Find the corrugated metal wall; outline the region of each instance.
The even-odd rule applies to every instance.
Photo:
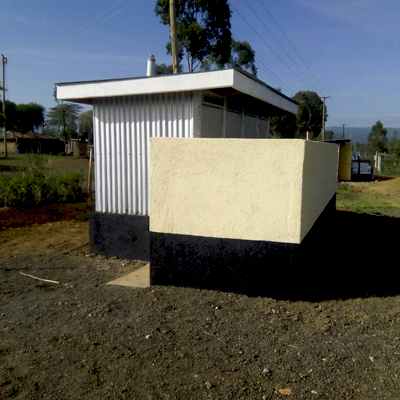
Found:
[[[182,93],[160,94],[98,99],[93,101],[94,117],[94,127],[96,211],[101,212],[138,215],[149,215],[149,137],[164,137],[193,138],[193,92]]]

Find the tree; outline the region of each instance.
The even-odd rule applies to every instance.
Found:
[[[332,130],[329,130],[325,131],[325,140],[332,140],[334,138],[335,134],[336,133]]]
[[[282,115],[271,118],[271,128],[275,135],[285,138],[294,137],[305,138],[307,130],[311,134],[311,138],[316,138],[321,132],[322,125],[323,103],[317,93],[312,91],[301,91],[291,98],[299,104],[297,116],[289,115]],[[325,121],[327,117],[326,108],[325,110]],[[329,134],[326,138],[331,138]]]
[[[19,132],[24,133],[35,130],[43,125],[44,119],[45,108],[41,105],[32,102],[27,104],[18,104],[15,109],[16,111],[16,122],[15,120],[16,130]]]
[[[11,102],[6,100],[6,129],[23,133],[34,130],[43,125],[45,108],[43,106],[36,103],[18,104]],[[4,118],[0,112],[0,126],[3,126]],[[0,107],[2,107],[2,102],[0,102]]]
[[[388,144],[389,152],[393,155],[397,157],[399,157],[400,155],[400,138],[398,137],[398,133],[397,131],[393,131],[393,135],[391,139],[389,140]]]
[[[158,75],[164,75],[173,74],[173,66],[171,65],[167,65],[163,63],[164,64],[155,64],[155,74]]]
[[[93,110],[89,110],[79,115],[78,119],[79,131],[79,137],[82,139],[87,139],[91,144],[93,141]]]
[[[0,127],[6,126],[6,130],[16,130],[16,123],[15,125],[16,117],[16,104],[10,101],[6,100],[5,103],[5,115],[3,115],[2,110],[2,106],[3,104],[1,100],[0,103]]]
[[[297,137],[306,137],[306,133],[307,131],[311,133],[312,137],[316,137],[320,134],[322,127],[323,103],[321,99],[316,92],[312,91],[300,91],[293,96],[292,99],[299,103],[297,119]],[[325,115],[324,117],[326,122],[327,115],[326,108],[325,109]]]
[[[82,109],[81,105],[63,103],[51,108],[50,109],[47,114],[47,118],[46,125],[47,129],[54,130],[56,134],[65,140],[69,139],[77,136],[77,124],[78,116]]]
[[[367,144],[365,143],[360,142],[356,142],[356,143],[353,147],[354,151],[359,151],[362,157],[366,157],[367,155]]]
[[[187,61],[189,72],[193,72],[203,61],[209,54],[219,55],[221,63],[224,64],[229,61],[230,57],[232,39],[230,30],[231,26],[230,21],[231,11],[227,0],[176,0],[176,28],[178,41],[179,57],[180,62],[184,57]],[[169,0],[157,0],[155,11],[156,15],[160,17],[162,25],[170,25]],[[167,52],[171,55],[171,43],[167,43]]]
[[[257,69],[255,65],[255,52],[247,41],[239,42],[241,41],[232,41],[232,45],[231,58],[229,65],[234,68],[239,68],[245,70],[249,72],[256,77],[257,74]]]
[[[376,151],[384,153],[388,152],[388,142],[386,137],[387,133],[387,129],[384,129],[382,122],[378,120],[375,125],[373,125],[370,133],[368,137],[368,149],[370,153],[375,153]]]
[[[164,75],[173,74],[173,67],[171,63],[171,65],[167,65],[163,63],[164,64],[155,64],[155,75]],[[181,64],[179,64],[178,67],[178,71],[182,71],[183,68]]]
[[[238,68],[243,70],[255,76],[257,75],[257,69],[255,65],[255,52],[247,41],[242,42],[233,40],[231,43],[231,53],[230,58],[228,62],[223,64],[220,56],[216,54],[212,54],[208,55],[206,59],[202,62],[201,66],[201,70],[207,70],[229,68]]]
[[[291,114],[286,114],[279,116],[275,116],[271,118],[271,130],[276,137],[285,138],[294,138],[297,129],[296,124],[297,119],[295,115]]]

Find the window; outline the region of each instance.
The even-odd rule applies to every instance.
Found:
[[[204,92],[203,97],[203,103],[207,105],[214,106],[219,108],[223,108],[224,106],[224,97],[218,95],[210,91],[211,92]]]

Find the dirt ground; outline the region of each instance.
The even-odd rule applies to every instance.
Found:
[[[377,180],[370,182],[347,182],[346,184],[357,188],[364,191],[373,192],[389,196],[395,196],[400,197],[400,178],[395,178],[393,179],[389,179]]]
[[[352,274],[345,262],[332,271],[327,260],[322,260],[318,279],[314,284],[317,290],[332,281],[349,289],[343,297],[331,295],[314,301],[292,301],[186,288],[156,286],[146,289],[106,286],[106,282],[138,269],[144,263],[88,254],[88,225],[83,207],[81,212],[76,211],[77,220],[71,220],[67,211],[55,214],[58,219],[51,222],[14,228],[4,228],[0,233],[0,398],[33,399],[262,399],[400,399],[400,298],[396,273],[398,269],[397,236],[393,240],[385,236],[384,249],[374,248],[364,237],[354,241],[350,234],[342,234],[333,245],[337,259],[353,259],[355,268]],[[398,234],[399,220],[375,217],[369,219],[343,212],[336,217],[340,224],[347,224],[363,234],[374,228]],[[36,280],[20,272],[59,282],[49,283]],[[364,286],[364,276],[369,276],[370,287]]]

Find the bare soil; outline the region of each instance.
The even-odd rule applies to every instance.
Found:
[[[346,185],[351,186],[357,188],[362,191],[374,192],[385,195],[390,196],[395,196],[400,197],[400,178],[395,178],[391,179],[376,180],[371,182],[346,182]]]
[[[82,215],[76,220],[62,220],[0,231],[0,398],[33,399],[279,399],[400,399],[400,304],[396,239],[390,240],[385,235],[385,244],[361,240],[351,240],[352,236],[346,232],[353,229],[362,234],[378,229],[398,230],[399,220],[375,217],[366,220],[359,215],[340,212],[337,218],[340,225],[347,228],[333,245],[336,270],[332,269],[328,259],[321,259],[321,267],[314,287],[323,291],[331,284],[348,287],[347,297],[331,296],[312,301],[292,301],[186,288],[156,286],[146,289],[106,286],[106,282],[138,269],[144,262],[123,260],[88,254],[87,223]],[[47,283],[25,276],[21,272],[60,283]],[[363,283],[366,275],[375,286],[366,287]],[[346,259],[351,260],[355,271],[350,271]]]

